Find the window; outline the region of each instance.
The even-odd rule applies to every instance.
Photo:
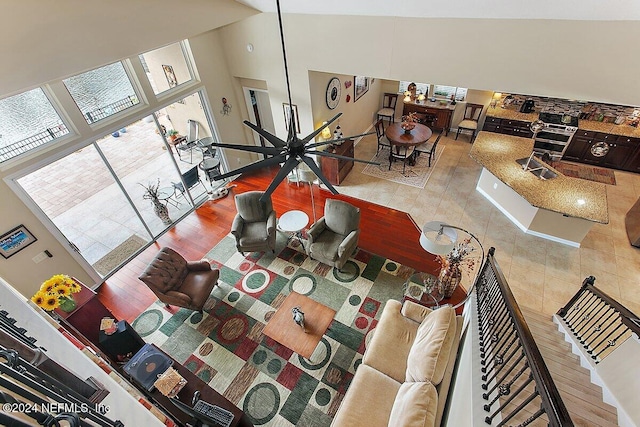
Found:
[[[156,95],[163,93],[183,84],[193,80],[192,67],[185,53],[186,49],[184,42],[180,42],[148,52],[139,55],[141,61],[147,75],[147,77]]]
[[[69,131],[41,88],[37,88],[11,97],[0,100],[0,162],[3,162],[42,145],[68,134]]]
[[[62,80],[64,84],[88,123],[91,124],[127,109],[139,103],[138,97],[122,64],[118,62]]]
[[[467,92],[467,88],[454,87],[450,86],[438,85],[434,85],[434,92],[433,96],[440,98],[450,99],[451,95],[455,95],[456,101],[464,101],[466,97]]]
[[[422,93],[428,96],[430,84],[420,83],[414,82],[416,85],[416,93]],[[399,93],[403,93],[408,90],[407,89],[408,85],[412,83],[413,82],[405,81],[400,81],[399,88]]]

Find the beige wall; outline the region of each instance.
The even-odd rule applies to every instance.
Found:
[[[345,103],[346,88],[337,110],[345,113],[341,123],[345,133],[364,131],[381,101],[381,93],[398,80],[423,81],[478,89],[477,95],[487,103],[491,90],[636,105],[640,105],[640,81],[637,77],[640,58],[623,43],[636,37],[640,24],[633,22],[449,19],[420,19],[381,17],[285,15],[284,21],[293,103],[298,106],[303,137],[312,131],[319,120],[332,116],[324,104],[324,91],[330,75],[346,76],[365,75],[377,78],[375,83],[359,102]],[[0,96],[5,96],[130,56],[136,73],[144,75],[136,54],[251,15],[253,11],[233,2],[218,0],[194,0],[187,3],[143,0],[131,4],[122,0],[110,3],[108,10],[97,4],[71,0],[49,4],[30,0],[11,4],[11,16],[30,16],[29,26],[19,19],[7,20],[4,30],[10,36],[0,40],[0,51],[7,66],[0,71]],[[253,143],[250,131],[240,122],[248,117],[240,82],[255,80],[267,87],[277,135],[286,136],[281,111],[287,95],[275,14],[259,14],[190,39],[203,89],[206,93],[222,141],[232,143]],[[29,296],[42,280],[59,271],[86,279],[84,271],[3,181],[0,185],[0,231],[23,223],[37,236],[38,241],[8,260],[0,259],[0,274]],[[133,115],[109,123],[109,127],[92,129],[85,124],[60,82],[52,82],[53,94],[68,112],[77,135],[21,162],[1,165],[0,178],[5,179],[25,167],[35,167],[49,156],[61,156],[163,106],[141,79],[149,104],[135,109]],[[48,248],[55,257],[36,265],[31,258]],[[221,115],[221,98],[226,96],[233,108],[230,116]],[[236,151],[234,159],[239,165],[252,159]],[[187,96],[196,86],[181,89]],[[253,53],[246,50],[248,42],[254,45]],[[162,24],[171,17],[171,26]]]

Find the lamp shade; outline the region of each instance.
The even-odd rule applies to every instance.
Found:
[[[457,239],[457,233],[455,229],[450,227],[445,223],[438,221],[429,221],[424,226],[420,238],[420,244],[426,251],[435,255],[445,255],[453,249]]]
[[[321,137],[326,140],[327,140],[331,138],[331,131],[328,125],[321,131]]]

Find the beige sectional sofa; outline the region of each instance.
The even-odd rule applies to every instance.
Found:
[[[445,306],[433,311],[407,300],[403,304],[394,300],[388,300],[359,367],[332,423],[336,427],[354,426],[383,427],[418,426],[423,427],[440,425],[455,363],[462,326],[462,319],[451,306]]]

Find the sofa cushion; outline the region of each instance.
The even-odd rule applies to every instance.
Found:
[[[435,418],[439,399],[435,387],[429,382],[408,382],[401,385],[394,402],[390,415],[388,425],[390,427],[431,427],[435,426]]]
[[[442,380],[448,363],[452,346],[456,337],[456,327],[455,310],[450,306],[445,306],[433,311],[427,316],[420,325],[417,331],[415,340],[412,345],[407,358],[406,381],[411,382],[418,382],[429,381],[435,385],[439,384]]]
[[[420,324],[405,317],[401,314],[401,302],[394,300],[387,300],[379,322],[373,332],[373,336],[364,354],[363,363],[374,368],[399,382],[404,382],[407,368],[407,358]]]
[[[369,427],[387,427],[389,420],[389,416],[393,407],[395,398],[401,384],[385,375],[366,365],[360,364],[337,413],[332,422],[331,426],[342,427],[361,427],[365,425]]]

